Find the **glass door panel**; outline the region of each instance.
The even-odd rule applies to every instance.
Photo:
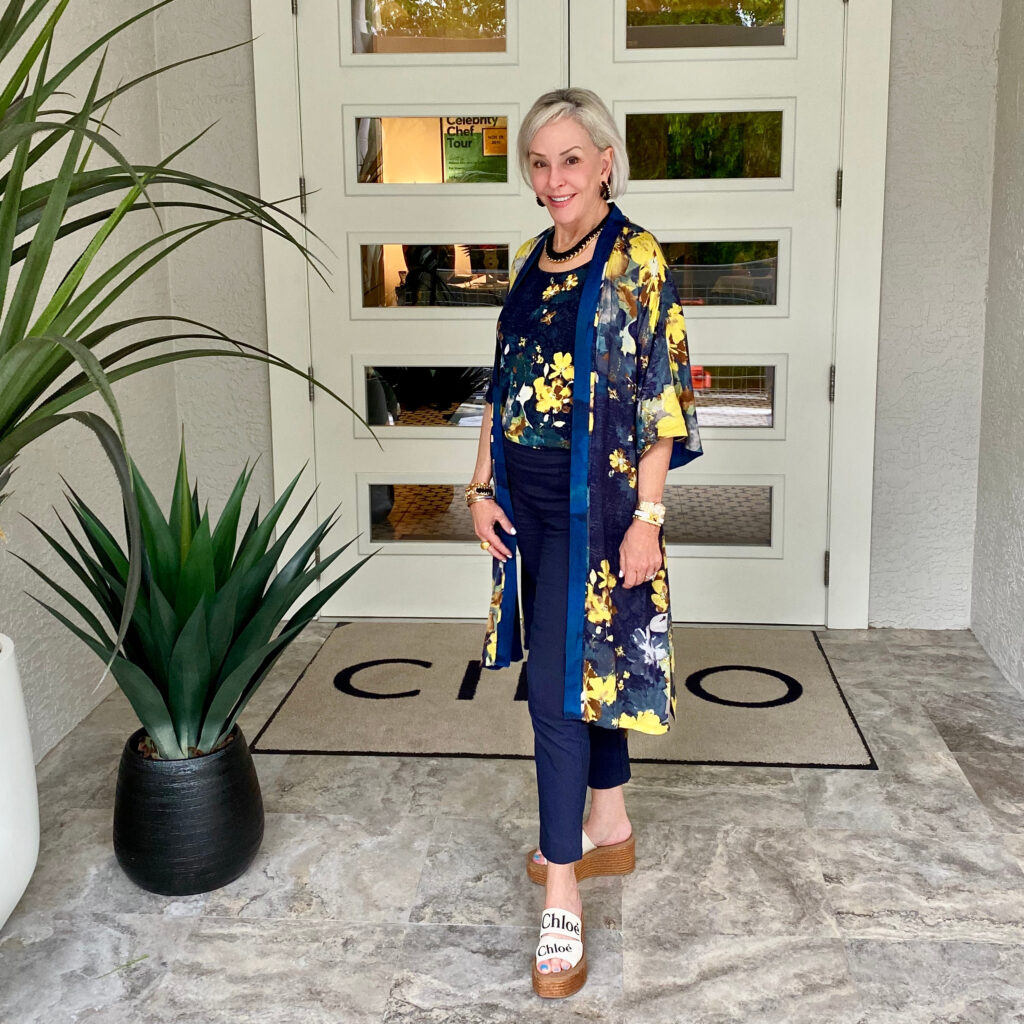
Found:
[[[506,0],[432,0],[428,2],[397,2],[393,0],[351,0],[352,53],[477,53],[504,52],[506,48]]]
[[[300,89],[308,223],[333,251],[330,282],[308,278],[313,372],[357,410],[374,433],[336,403],[316,398],[313,406],[318,508],[324,513],[341,506],[337,537],[358,539],[328,573],[328,581],[364,555],[379,550],[367,569],[357,573],[324,609],[327,615],[484,617],[489,602],[490,564],[473,535],[462,492],[474,466],[483,405],[494,353],[496,318],[508,290],[510,257],[522,241],[551,223],[520,177],[514,146],[519,120],[540,92],[567,84],[567,3],[548,0],[438,0],[428,3],[338,0],[334,8],[298,14]]]
[[[832,358],[837,212],[835,201],[840,135],[844,5],[803,0],[611,0],[606,5],[572,0],[572,84],[592,89],[608,102],[627,141],[631,185],[617,203],[635,222],[652,231],[661,242],[685,311],[698,414],[706,455],[668,475],[666,535],[672,578],[687,580],[681,600],[673,599],[673,614],[683,620],[817,624],[825,622],[824,556],[828,543],[829,370]]]
[[[626,38],[628,47],[648,49],[686,47],[779,46],[785,43],[786,0],[626,0]]]

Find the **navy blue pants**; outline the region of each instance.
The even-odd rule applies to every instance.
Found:
[[[563,717],[569,558],[569,449],[533,448],[504,440],[504,451],[518,547],[524,569],[535,581],[527,663],[528,705],[534,731],[540,826],[539,848],[547,860],[560,864],[574,862],[582,857],[581,830],[587,788],[606,789],[622,785],[631,778],[626,732]]]

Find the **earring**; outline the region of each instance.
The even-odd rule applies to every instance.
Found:
[[[600,197],[606,201],[611,198],[611,192],[609,182],[602,180],[600,188]]]
[[[535,198],[537,205],[542,207],[545,205],[543,201],[539,196],[535,196]]]

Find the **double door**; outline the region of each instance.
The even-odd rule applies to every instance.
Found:
[[[307,222],[334,250],[330,288],[312,274],[307,284],[313,373],[354,404],[377,438],[333,401],[315,399],[312,422],[320,508],[342,507],[337,537],[361,536],[353,549],[380,552],[334,599],[325,614],[483,618],[489,595],[488,559],[479,550],[461,494],[473,466],[498,312],[508,285],[508,264],[518,245],[550,223],[519,171],[515,148],[520,121],[538,95],[554,87],[581,86],[595,90],[610,108],[626,142],[632,176],[619,208],[661,241],[683,300],[705,456],[668,476],[666,537],[674,589],[673,613],[680,621],[825,623],[829,463],[845,9],[841,0],[708,0],[703,4],[641,0],[511,0],[443,5],[347,0],[300,0],[295,23]]]

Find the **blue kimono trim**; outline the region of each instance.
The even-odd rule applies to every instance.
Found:
[[[591,377],[595,324],[595,313],[604,276],[603,272],[621,225],[625,218],[617,206],[612,204],[608,218],[598,237],[592,258],[591,269],[600,268],[600,272],[588,272],[581,294],[577,318],[574,357],[573,437],[570,458],[569,591],[565,645],[565,671],[563,695],[563,719],[582,719],[583,637],[589,550],[588,538],[591,389]]]
[[[493,573],[503,573],[503,582],[499,622],[512,624],[511,628],[497,628],[497,643],[494,663],[485,667],[500,669],[523,659],[523,646],[520,623],[518,592],[518,575],[516,569],[517,546],[514,535],[504,534],[502,538],[510,553],[510,558],[503,564],[494,559]],[[491,438],[490,442],[496,500],[510,522],[514,524],[503,446],[501,416],[492,412]],[[503,409],[508,382],[500,372],[501,350],[498,342],[492,376],[492,410]],[[541,246],[537,246],[531,252],[526,262],[512,283],[508,295],[513,293],[530,268],[538,260]],[[529,622],[526,627],[528,645]]]

